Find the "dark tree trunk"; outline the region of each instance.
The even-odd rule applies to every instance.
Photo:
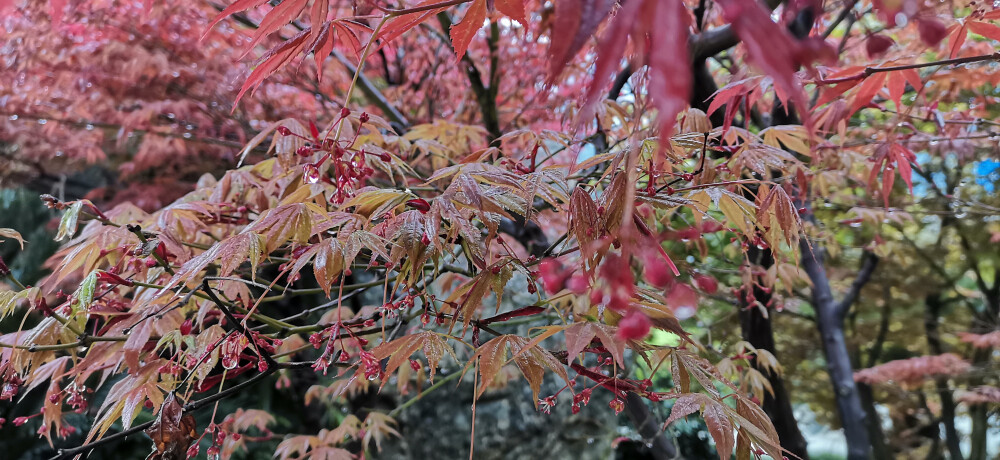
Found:
[[[781,377],[757,366],[755,361],[755,368],[768,378],[773,390],[773,395],[766,392],[762,407],[771,420],[778,435],[782,447],[797,457],[808,460],[807,444],[798,427],[791,404],[791,399]],[[741,300],[739,313],[742,337],[756,348],[765,350],[777,356],[771,318],[771,314],[765,317],[757,307],[747,305],[745,296]],[[752,261],[765,268],[773,265],[773,258],[770,249],[758,249],[752,245],[749,255]],[[771,294],[754,285],[754,297],[764,305],[770,304]]]
[[[863,409],[866,413],[867,427],[872,447],[873,458],[877,460],[889,460],[893,458],[891,451],[887,444],[885,435],[883,431],[881,419],[875,407],[875,399],[872,387],[866,383],[857,382],[858,389]],[[865,368],[877,365],[880,359],[889,328],[891,311],[891,297],[886,286],[883,304],[881,310],[880,323],[878,332],[874,342],[867,352],[867,360],[864,359],[859,349],[855,351],[853,363],[857,369]]]
[[[812,282],[813,305],[816,312],[816,320],[820,333],[829,374],[833,385],[837,409],[847,443],[848,458],[852,460],[867,459],[871,457],[871,443],[868,433],[866,413],[862,406],[858,388],[854,380],[850,354],[846,342],[844,332],[844,319],[847,310],[870,275],[877,260],[873,255],[866,255],[866,262],[844,300],[839,303],[835,301],[824,266],[823,248],[815,247],[803,237],[800,246],[802,257],[802,266]]]
[[[982,334],[992,332],[1000,321],[1000,280],[995,276],[992,285],[988,289],[980,278],[981,285],[980,289],[983,293],[986,301],[986,310],[981,314],[976,316],[972,329],[973,333]],[[989,422],[989,414],[987,404],[977,404],[969,409],[972,422],[972,427],[970,439],[971,448],[969,460],[986,460]],[[984,365],[990,360],[991,350],[985,349],[975,349],[972,358],[973,365],[980,366]],[[969,380],[972,386],[981,385],[985,382],[982,377],[977,376]]]
[[[875,460],[891,460],[893,457],[885,439],[885,435],[882,430],[880,418],[875,409],[875,401],[873,391],[870,385],[862,383],[858,383],[858,390],[861,401],[862,407],[866,414],[867,424],[867,428],[872,445],[872,455]]]
[[[654,460],[667,460],[680,458],[676,447],[671,440],[662,434],[660,423],[653,415],[643,399],[635,393],[629,392],[626,397],[625,405],[627,413],[633,425],[644,441],[650,445],[649,452]]]
[[[941,401],[941,422],[944,426],[945,432],[946,447],[952,460],[963,460],[964,457],[960,449],[960,438],[955,425],[955,413],[956,405],[954,401],[952,391],[948,388],[947,377],[938,377],[935,382],[938,395]],[[925,300],[926,310],[924,322],[928,348],[931,353],[939,355],[945,352],[944,347],[941,342],[938,324],[938,320],[943,306],[942,300],[939,293],[934,293],[927,296]]]

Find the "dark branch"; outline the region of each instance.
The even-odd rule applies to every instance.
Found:
[[[207,279],[202,281],[202,289],[223,313],[228,321],[232,323],[233,327],[243,335],[261,358],[268,365],[268,369],[277,367],[277,364],[269,354],[261,350],[256,341],[254,335],[246,325],[246,324],[236,319],[232,313],[224,303],[218,298],[213,289],[210,287]]]
[[[870,251],[865,251],[862,262],[862,266],[854,281],[851,285],[848,291],[842,299],[836,306],[836,313],[839,317],[843,318],[851,306],[857,299],[862,288],[869,282],[876,267],[880,259]]]
[[[310,367],[314,363],[308,362],[297,362],[293,363],[283,363],[273,367],[247,380],[228,389],[202,399],[187,404],[183,407],[184,412],[192,412],[217,401],[228,397],[260,381],[281,369],[288,369]],[[131,435],[142,431],[153,425],[154,421],[150,421],[130,428],[110,436],[70,449],[59,449],[56,455],[49,460],[63,460],[87,453],[102,445],[117,441]]]

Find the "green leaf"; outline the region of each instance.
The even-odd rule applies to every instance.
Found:
[[[69,206],[61,219],[55,239],[57,241],[62,241],[71,238],[76,233],[79,214],[81,210],[83,203],[78,200]]]
[[[86,311],[92,303],[94,299],[94,294],[97,282],[97,271],[95,270],[90,273],[82,282],[74,295],[76,301],[73,305],[72,311],[74,315],[80,311]]]

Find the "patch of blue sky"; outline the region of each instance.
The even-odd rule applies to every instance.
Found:
[[[976,183],[981,186],[987,193],[995,193],[997,184],[1000,183],[1000,161],[992,159],[985,159],[977,163],[974,170],[976,177]]]

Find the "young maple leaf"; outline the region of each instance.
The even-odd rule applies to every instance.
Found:
[[[638,0],[625,3],[609,24],[600,41],[594,76],[587,95],[588,110],[583,111],[583,118],[590,118],[596,103],[603,99],[604,84],[617,71],[630,36],[634,46],[642,51],[634,53],[634,57],[644,59],[639,63],[649,66],[650,80],[648,90],[653,104],[658,110],[657,121],[661,138],[669,137],[678,114],[685,109],[690,98],[691,84],[691,75],[688,71],[688,39],[690,22],[690,14],[681,0]],[[667,146],[663,142],[661,149]]]
[[[790,97],[798,107],[804,108],[808,106],[802,86],[795,74],[799,66],[825,53],[827,49],[821,42],[818,50],[813,50],[802,42],[795,40],[787,30],[774,22],[769,14],[760,3],[740,0],[719,0],[719,4],[722,8],[724,17],[732,26],[747,48],[749,61],[765,73],[773,78],[779,98],[784,99]],[[803,110],[803,115],[809,114]]]
[[[598,27],[605,19],[611,11],[615,4],[615,0],[556,0],[554,6],[555,12],[551,35],[552,40],[549,50],[549,83],[553,82],[567,64],[594,35]]]
[[[456,54],[457,59],[461,60],[478,30],[482,28],[487,17],[489,6],[493,7],[497,10],[522,24],[526,24],[524,0],[474,0],[466,11],[465,15],[461,21],[453,25],[450,31],[450,35]]]
[[[526,338],[513,335],[501,335],[481,345],[472,357],[463,372],[478,361],[478,366],[481,377],[480,384],[476,394],[477,398],[481,396],[500,372],[501,368],[508,363],[508,346],[512,355],[512,359],[532,388],[534,400],[537,400],[546,367],[568,382],[569,378],[564,366],[548,351],[536,347],[537,343],[531,342]]]

